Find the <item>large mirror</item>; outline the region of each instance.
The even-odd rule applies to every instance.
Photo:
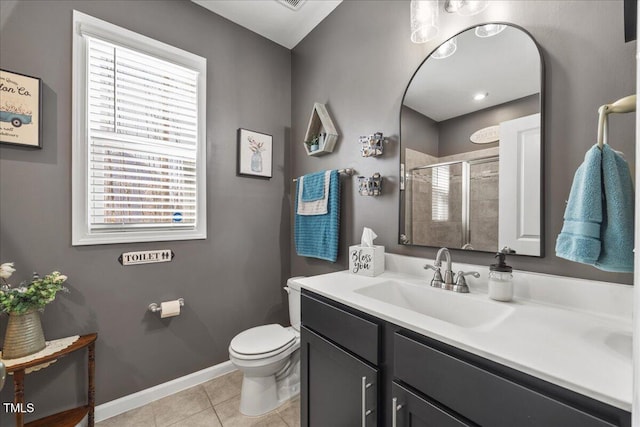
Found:
[[[492,252],[508,247],[515,254],[541,256],[543,248],[542,173],[542,60],[537,46],[531,36],[519,28],[504,24],[488,24],[468,29],[445,42],[424,61],[415,73],[406,90],[400,112],[401,170],[400,242],[404,244]]]

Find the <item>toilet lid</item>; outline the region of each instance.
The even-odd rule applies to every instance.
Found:
[[[278,324],[270,324],[252,328],[242,332],[232,339],[230,346],[233,351],[240,354],[250,355],[254,355],[273,352],[289,345],[295,340],[296,336],[290,329],[287,329]]]

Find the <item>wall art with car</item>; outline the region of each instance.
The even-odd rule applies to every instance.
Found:
[[[36,148],[42,148],[41,135],[41,79],[5,70],[0,70],[0,142],[10,144]]]

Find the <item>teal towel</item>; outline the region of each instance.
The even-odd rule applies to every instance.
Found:
[[[340,198],[340,190],[339,175],[337,169],[330,172],[330,181],[328,199],[328,211],[326,214],[309,216],[295,214],[294,223],[294,233],[296,253],[301,256],[317,258],[333,262],[337,262],[339,234]],[[294,212],[297,212],[299,181],[296,187],[295,208]],[[306,187],[306,178],[303,187]]]
[[[633,270],[633,191],[629,169],[624,159],[605,144],[601,150],[595,145],[586,153],[584,162],[576,171],[564,217],[564,222],[562,230],[556,241],[556,255],[569,260],[594,266],[605,271],[625,272]]]
[[[309,202],[319,200],[324,198],[325,176],[325,171],[309,174],[302,177],[303,181],[303,189],[301,197],[303,202]]]
[[[602,172],[604,184],[603,219],[601,230],[602,249],[595,266],[602,270],[614,272],[633,272],[634,264],[634,191],[630,171],[626,160],[604,143],[602,153]]]

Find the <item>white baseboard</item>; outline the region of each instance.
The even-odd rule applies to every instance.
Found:
[[[186,389],[203,383],[236,370],[235,366],[230,361],[226,361],[216,365],[173,380],[123,397],[100,405],[95,408],[95,422],[102,421],[128,411],[145,405],[154,401]]]

